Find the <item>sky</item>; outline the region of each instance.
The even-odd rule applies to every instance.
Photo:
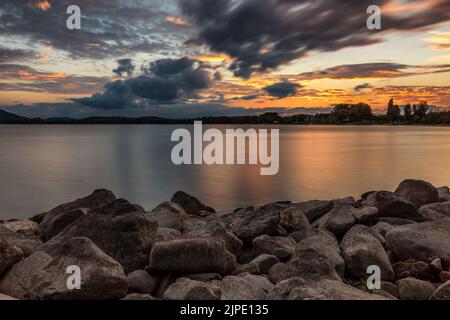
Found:
[[[327,112],[337,103],[368,103],[378,114],[385,111],[389,98],[394,98],[397,104],[415,103],[424,100],[442,110],[450,107],[450,0],[212,0],[2,0],[0,6],[0,109],[31,117],[148,116],[179,118],[216,115],[244,115],[272,111],[285,114]],[[67,6],[77,4],[81,10],[81,30],[67,30]],[[367,9],[371,4],[381,7],[381,30],[368,30],[366,23],[368,18]]]

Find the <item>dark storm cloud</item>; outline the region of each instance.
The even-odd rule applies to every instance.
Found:
[[[357,85],[354,89],[354,91],[358,92],[362,90],[367,89],[373,88],[372,85],[368,84],[370,83],[365,83],[363,84]]]
[[[266,92],[271,96],[280,99],[290,96],[294,96],[297,94],[297,90],[301,87],[299,84],[290,82],[288,81],[284,81],[282,82],[276,83],[265,87],[262,89]]]
[[[418,66],[393,63],[363,63],[361,64],[341,65],[328,68],[320,71],[308,72],[297,75],[301,79],[307,80],[322,79],[344,79],[367,78],[393,78],[410,76],[424,74],[450,72],[450,65],[440,65]]]
[[[7,63],[15,61],[21,61],[29,59],[34,59],[38,58],[39,55],[35,52],[31,50],[15,49],[8,48],[1,46],[0,47],[0,63]]]
[[[119,109],[136,108],[148,104],[164,104],[173,103],[196,97],[199,91],[210,87],[212,81],[210,73],[203,65],[199,64],[194,60],[186,58],[179,59],[164,59],[153,62],[143,75],[123,80],[119,80],[106,84],[104,92],[95,94],[91,97],[75,99],[73,101],[82,105],[100,109]]]
[[[112,72],[121,77],[124,75],[126,75],[130,77],[133,73],[135,69],[135,67],[131,59],[127,58],[128,59],[121,59],[117,60],[118,66],[115,70],[114,68]]]
[[[170,49],[188,38],[183,34],[183,28],[176,27],[164,20],[165,15],[174,11],[175,3],[171,5],[162,0],[81,0],[77,1],[67,0],[47,0],[49,6],[39,6],[44,1],[2,0],[0,8],[0,35],[8,37],[18,37],[25,41],[29,41],[30,45],[44,44],[66,52],[72,58],[102,59],[102,58],[123,56],[135,52],[150,52],[159,53]],[[74,4],[80,5],[82,13],[81,30],[68,30],[66,26],[66,20],[68,16],[66,12],[67,6]]]
[[[354,46],[362,46],[382,42],[382,32],[368,30],[366,24],[368,16],[366,12],[369,5],[381,5],[387,2],[378,0],[258,0],[181,0],[182,11],[192,24],[198,28],[199,36],[190,42],[207,44],[214,51],[226,53],[235,59],[230,69],[238,76],[248,78],[255,72],[261,72],[274,69],[293,60],[303,57],[313,51],[333,51]],[[411,14],[406,17],[383,15],[382,31],[408,31],[425,27],[446,21],[450,18],[450,0],[430,1],[429,8]]]

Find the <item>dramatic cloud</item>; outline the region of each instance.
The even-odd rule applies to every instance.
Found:
[[[358,85],[354,88],[354,91],[358,92],[364,90],[364,89],[368,89],[372,88],[372,84],[371,86],[369,83],[366,83]]]
[[[99,109],[123,109],[139,107],[149,104],[165,104],[178,102],[197,97],[197,92],[210,87],[212,81],[210,72],[205,67],[194,60],[186,58],[179,59],[163,59],[151,63],[149,68],[144,68],[144,74],[136,77],[123,80],[119,80],[106,84],[104,92],[95,94],[90,97],[77,99],[73,99],[73,101],[86,106]]]
[[[7,63],[15,61],[21,61],[29,59],[36,59],[40,56],[37,53],[31,50],[13,49],[0,46],[0,63]]]
[[[117,60],[118,66],[115,70],[114,68],[112,72],[121,77],[125,74],[126,75],[129,77],[132,76],[133,73],[135,69],[135,67],[132,62],[132,60],[127,58],[128,59],[123,59]]]
[[[275,83],[275,84],[264,87],[263,90],[265,91],[271,96],[275,97],[279,99],[285,98],[289,96],[295,96],[297,93],[297,89],[301,87],[299,84],[290,82],[288,81],[282,81],[284,82]]]
[[[247,0],[181,0],[181,6],[185,16],[198,28],[199,36],[191,42],[207,44],[214,51],[225,53],[234,59],[231,69],[238,76],[248,78],[255,72],[262,72],[276,68],[291,61],[305,56],[313,51],[323,51],[328,52],[355,46],[363,46],[380,42],[382,33],[368,30],[366,23],[368,16],[366,12],[367,6],[389,4],[395,1],[363,0]],[[428,0],[425,7],[419,12],[414,11],[411,15],[383,15],[382,31],[407,31],[427,27],[450,19],[450,0]]]

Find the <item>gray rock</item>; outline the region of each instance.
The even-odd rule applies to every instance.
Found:
[[[388,217],[379,217],[379,222],[384,222],[389,224],[395,227],[411,224],[414,224],[418,222],[411,220],[402,218]]]
[[[365,206],[369,206],[378,208],[378,217],[387,217],[402,218],[409,219],[415,221],[422,221],[424,220],[423,216],[418,213],[413,203],[391,192],[383,191],[378,191],[370,194],[362,203]]]
[[[394,229],[386,234],[386,238],[388,246],[399,260],[416,259],[414,260],[429,261],[439,257],[448,257],[450,254],[450,234],[448,230],[450,230],[450,219],[443,219],[443,220],[407,225]]]
[[[439,202],[439,197],[438,190],[431,184],[427,182],[420,180],[415,180],[409,179],[403,181],[398,187],[395,191],[395,194],[400,197],[401,197],[414,204],[416,208],[420,208],[421,206],[426,204]]]
[[[148,261],[148,255],[157,233],[157,223],[146,218],[143,210],[140,206],[131,204],[127,201],[123,199],[119,199],[101,208],[95,210],[77,220],[45,244],[46,245],[42,248],[53,256],[64,242],[72,238],[79,237],[86,237],[92,240],[99,248],[119,262],[127,273],[144,268]]]
[[[105,190],[97,190],[88,196],[69,203],[63,204],[49,211],[45,216],[40,224],[40,230],[41,238],[44,242],[47,241],[56,235],[66,227],[92,210],[100,208],[116,200],[115,196],[111,191]]]
[[[355,208],[351,205],[347,204],[342,204],[336,206],[329,212],[313,223],[313,227],[314,226],[320,229],[325,229],[333,233],[336,237],[341,238],[355,223],[355,219],[353,213]]]
[[[127,275],[128,287],[128,293],[133,293],[152,294],[156,286],[156,282],[154,278],[147,273],[146,271],[142,270],[137,270]]]
[[[146,215],[150,220],[154,220],[158,222],[158,227],[161,228],[175,229],[176,230],[182,231],[188,228],[191,222],[189,217],[183,209],[182,207],[175,203],[171,202],[164,202],[158,206],[150,212],[146,213]]]
[[[120,264],[102,251],[90,240],[86,238],[73,238],[66,242],[61,248],[57,255],[53,258],[43,251],[37,251],[31,256],[15,265],[0,281],[0,291],[19,299],[74,300],[115,299],[124,297],[127,292],[127,282],[125,274]],[[79,266],[81,273],[81,290],[70,290],[67,286],[68,275],[66,272],[68,267],[74,265]]]
[[[431,300],[450,300],[450,281],[447,281],[447,282],[443,284],[435,291],[431,297]]]
[[[347,232],[342,241],[341,244],[342,253],[346,263],[347,270],[356,278],[363,278],[367,277],[367,268],[374,265],[380,267],[381,273],[381,280],[390,281],[394,279],[394,273],[388,257],[380,241],[374,235],[370,228],[362,225],[356,225]]]
[[[399,298],[399,291],[397,285],[396,285],[393,283],[385,281],[381,281],[381,290],[388,293],[394,297],[397,298]]]
[[[417,211],[426,218],[430,220],[439,220],[447,218],[450,218],[450,201],[446,201],[448,202],[445,202],[429,204],[423,206]]]
[[[14,220],[10,221],[7,221],[2,224],[5,227],[15,232],[24,234],[26,236],[35,236],[38,234],[39,230],[39,224],[30,220]]]
[[[179,278],[177,281],[168,287],[163,296],[164,299],[173,300],[219,300],[220,298],[212,288],[207,284],[203,282],[193,280],[186,278]]]
[[[250,264],[256,264],[258,267],[259,272],[263,274],[267,274],[272,267],[274,265],[280,262],[280,261],[277,256],[273,255],[265,254],[261,254],[251,261]]]
[[[221,300],[263,300],[267,297],[267,292],[256,282],[252,279],[246,277],[234,276],[227,276],[222,280],[220,285],[221,295]]]
[[[354,208],[352,211],[353,216],[355,219],[355,223],[358,224],[370,225],[377,221],[378,217],[378,209],[375,207],[371,207],[363,206],[359,208]]]
[[[19,247],[22,251],[24,256],[27,257],[31,255],[34,252],[38,250],[42,247],[42,243],[37,235],[30,236],[20,232],[15,232],[8,228],[0,224],[0,238],[6,241],[12,245]]]
[[[333,208],[333,201],[313,200],[312,201],[308,201],[295,204],[294,206],[299,209],[303,212],[310,222],[312,222],[318,219],[328,212]]]
[[[162,228],[158,228],[156,238],[155,240],[156,242],[173,240],[177,239],[182,238],[182,235],[180,231],[174,229]]]
[[[377,233],[384,238],[387,232],[388,232],[394,229],[395,227],[390,224],[386,222],[380,221],[382,222],[379,222],[375,225],[371,227],[372,230]]]
[[[3,273],[7,270],[17,262],[21,260],[23,257],[23,253],[21,249],[15,246],[8,243],[7,241],[0,239],[0,278],[3,274]]]
[[[443,187],[441,187],[437,188],[438,193],[440,201],[441,201],[445,202],[450,201],[450,191],[449,187],[445,186]]]
[[[292,238],[286,237],[271,237],[266,235],[262,235],[254,239],[252,244],[253,248],[255,254],[259,255],[260,254],[268,254],[273,255],[281,259],[289,259],[292,255],[295,250],[297,244]]]
[[[428,300],[432,296],[436,289],[435,285],[429,282],[417,279],[410,277],[397,281],[397,285],[399,290],[399,298],[402,300]]]
[[[286,280],[284,280],[276,284],[272,290],[267,297],[268,300],[288,300],[291,292],[294,288],[303,286],[305,285],[305,281],[301,278],[297,277]]]
[[[187,214],[197,216],[201,216],[202,212],[209,213],[215,213],[215,210],[212,208],[207,206],[200,201],[196,198],[182,191],[177,191],[172,197],[171,201],[177,204],[182,207]]]
[[[284,210],[280,214],[280,226],[288,232],[293,232],[303,230],[307,230],[312,229],[308,219],[302,211],[296,206],[292,206]]]
[[[233,273],[233,275],[239,275],[244,273],[255,274],[259,274],[261,273],[258,264],[251,262],[248,263],[243,265],[238,266]]]
[[[282,275],[284,271],[286,268],[286,264],[284,263],[277,263],[271,267],[268,273],[270,281],[275,284],[276,284],[282,280]]]
[[[154,245],[151,251],[150,258],[150,268],[154,271],[159,271],[169,273],[210,273],[229,274],[233,272],[236,267],[236,258],[226,250],[222,242],[213,240],[197,238],[195,239],[183,239],[164,242],[159,242]]]

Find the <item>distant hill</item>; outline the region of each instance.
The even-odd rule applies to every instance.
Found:
[[[19,122],[28,120],[28,118],[17,115],[0,109],[0,123],[4,123],[11,122],[19,121]]]

